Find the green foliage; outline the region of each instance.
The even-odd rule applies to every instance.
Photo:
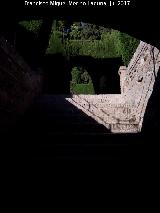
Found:
[[[38,35],[40,28],[42,24],[42,20],[32,20],[28,21],[23,21],[19,22],[19,25],[23,26],[23,27],[27,29],[25,30],[32,32],[36,35]]]
[[[95,94],[94,88],[92,83],[91,82],[87,84],[72,84],[71,82],[72,87],[71,85],[71,93],[74,94]]]
[[[78,67],[74,67],[72,70],[71,74],[72,76],[72,81],[74,84],[78,84],[81,83],[81,76],[82,72],[79,68],[78,70]]]
[[[71,75],[72,73],[72,81],[70,83],[70,90],[72,94],[95,94],[91,78],[88,73],[85,69],[82,68],[84,67],[74,67],[72,70]]]
[[[72,82],[78,84],[82,83],[86,84],[90,82],[91,80],[91,78],[88,73],[87,70],[82,67],[73,67],[71,72],[72,78]]]
[[[65,21],[59,20],[58,22],[57,20],[56,29],[56,30],[62,32],[65,26]]]
[[[137,39],[131,36],[130,36],[127,34],[119,32],[119,40],[117,44],[117,49],[119,53],[122,57],[122,59],[125,65],[127,66],[129,63],[132,57],[138,46],[140,41]]]
[[[65,41],[65,51],[67,56],[76,56],[80,55],[80,51],[81,45],[78,45],[80,44],[76,41],[78,40],[72,40],[74,41],[70,40],[66,40],[68,41]]]
[[[137,39],[124,33],[92,24],[78,22],[74,22],[71,26],[65,21],[60,21],[54,20],[50,37],[49,44],[47,49],[46,54],[60,54],[67,57],[83,55],[84,56],[90,56],[96,58],[107,58],[122,57],[123,62],[127,66],[133,55],[139,43]],[[94,90],[92,82],[88,72],[81,67],[74,67],[72,70],[71,92],[77,94],[94,94]],[[42,23],[42,20],[33,20],[29,21],[23,21],[18,23],[29,31],[33,32],[37,37]],[[70,28],[66,26],[70,26]]]
[[[112,39],[108,40],[107,39],[105,40],[92,40],[94,41],[86,40],[72,40],[66,41],[66,51],[67,55],[73,56],[82,55],[91,56],[95,58],[109,58],[118,57],[120,56],[116,48],[115,43]]]
[[[96,58],[107,58],[122,57],[123,62],[127,66],[133,55],[140,41],[124,33],[114,30],[91,24],[83,24],[83,25],[79,22],[74,22],[71,27],[71,30],[67,39],[64,39],[63,36],[64,36],[62,32],[65,27],[65,21],[55,21],[54,24],[53,29],[49,43],[49,46],[47,52],[51,54],[60,53],[68,57],[73,56],[83,55],[90,56]],[[59,31],[54,30],[58,29]]]
[[[81,39],[84,39],[95,40],[100,38],[100,34],[99,27],[93,24],[87,24],[82,28],[81,33]]]
[[[57,31],[53,31],[53,33],[52,33],[49,41],[49,45],[47,49],[46,54],[53,54],[62,53],[60,54],[64,55],[64,46],[62,42],[62,36],[61,32]]]
[[[139,40],[127,34],[114,30],[92,24],[84,23],[83,24],[79,22],[74,22],[71,26],[71,30],[69,34],[69,38],[66,40],[64,40],[63,35],[63,31],[67,23],[68,22],[62,20],[58,21],[54,20],[53,26],[48,48],[46,52],[48,54],[53,54],[60,53],[67,56],[75,56],[82,55],[91,56],[95,58],[105,58],[122,57],[123,62],[127,66],[133,55],[139,43]],[[37,37],[43,20],[32,20],[30,21],[22,21],[18,23],[29,31],[33,32]]]
[[[70,38],[70,39],[74,40],[72,39],[90,40],[100,40],[101,36],[102,33],[110,31],[110,29],[102,27],[103,26],[98,26],[94,24],[84,23],[83,24],[80,22],[74,22],[71,27]]]
[[[121,56],[118,50],[117,49],[117,42],[119,41],[118,34],[119,36],[118,31],[106,29],[106,32],[102,27],[101,32],[101,38],[100,40],[94,39],[96,40],[93,39],[95,35],[91,38],[87,40],[83,38],[87,38],[87,36],[81,37],[81,39],[67,40],[65,43],[66,54],[72,56],[82,55],[91,56],[95,58],[108,58],[119,57]],[[79,38],[79,34],[76,34],[77,36],[74,36],[74,38]],[[77,31],[79,32],[78,30],[78,26],[76,26]],[[75,35],[75,31],[74,30],[74,35]],[[93,26],[92,31],[94,28]],[[86,28],[86,27],[87,26],[83,27]]]
[[[80,39],[81,37],[81,31],[78,25],[74,24],[71,26],[70,38],[75,39]]]
[[[81,82],[85,84],[88,84],[90,82],[88,81],[92,81],[91,80],[90,76],[89,76],[87,71],[84,71],[82,75],[81,73]]]

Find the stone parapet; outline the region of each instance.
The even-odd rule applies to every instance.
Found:
[[[73,95],[72,98],[66,99],[73,104],[100,123],[107,127],[111,132],[120,132],[122,133],[137,132],[141,131],[144,115],[148,101],[152,93],[157,74],[159,70],[160,64],[160,57],[159,50],[151,45],[141,41],[129,64],[127,68],[123,66],[121,66],[118,72],[120,76],[121,94],[94,95]]]

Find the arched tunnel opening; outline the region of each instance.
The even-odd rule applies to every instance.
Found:
[[[44,70],[44,83],[43,92],[50,94],[120,94],[120,81],[119,77],[118,72],[119,67],[123,64],[121,58],[96,59],[88,56],[83,56],[71,57],[68,62],[63,55],[59,54],[55,54],[53,55],[49,55],[45,57],[45,64],[43,68]],[[83,88],[79,90],[78,87]]]
[[[91,79],[93,90],[91,91],[82,89],[83,93],[89,94],[94,92],[94,94],[116,94],[120,93],[120,87],[118,71],[119,67],[125,63],[122,60],[122,56],[115,51],[115,46],[114,36],[115,32],[111,29],[91,24],[81,22],[71,22],[60,20],[33,20],[29,21],[23,21],[18,23],[15,27],[12,33],[5,32],[4,34],[7,39],[15,48],[31,67],[35,71],[41,69],[43,73],[43,92],[51,94],[71,94],[72,72],[73,67],[80,67],[87,72]],[[81,33],[82,36],[76,37],[74,30],[75,25],[80,28],[76,33]],[[108,42],[102,38],[104,36],[108,36],[110,41]],[[80,85],[85,87],[87,85]]]
[[[35,73],[41,73],[43,81],[42,92],[45,94],[59,94],[68,95],[68,97],[73,94],[78,94],[76,89],[72,90],[71,86],[74,80],[72,75],[75,70],[79,71],[81,81],[76,83],[76,87],[81,86],[77,84],[92,84],[92,89],[87,94],[116,94],[120,93],[120,81],[118,74],[118,70],[121,65],[124,65],[124,61],[122,61],[122,57],[117,56],[113,58],[111,57],[95,57],[94,51],[90,54],[83,54],[79,51],[79,55],[64,55],[63,48],[57,39],[56,41],[57,47],[57,52],[51,48],[47,51],[54,51],[46,53],[48,47],[50,35],[53,25],[53,19],[48,19],[42,20],[40,31],[38,32],[37,26],[29,26],[33,27],[36,33],[32,33],[32,30],[26,30],[25,25],[16,25],[20,22],[18,22],[9,29],[1,30],[1,33],[10,44],[14,47],[30,66]],[[28,121],[27,125],[32,126],[31,131],[35,140],[37,140],[37,134],[44,131],[43,140],[45,140],[45,133],[47,132],[51,125],[56,129],[59,124],[57,119],[57,122],[54,126],[50,118],[49,123],[47,119],[43,114],[45,110],[49,111],[51,107],[61,115],[62,111],[67,108],[72,111],[75,110],[74,106],[71,110],[71,105],[66,101],[64,99],[62,95],[58,101],[55,97],[54,102],[48,95],[47,100],[47,105],[43,105],[43,101],[37,102],[40,107],[32,111],[34,119],[32,124]],[[95,129],[96,122],[92,120],[84,118],[85,121],[89,122],[88,129],[96,132]],[[97,134],[96,138],[98,141],[99,134],[106,131],[102,126],[101,126]],[[61,39],[62,44],[66,45],[65,41],[66,37],[65,33],[63,31]],[[62,109],[53,104],[58,103],[59,101],[61,107],[63,105]],[[65,123],[63,130],[70,131],[67,128],[67,123]],[[78,111],[79,116],[86,117],[82,112],[82,114]],[[74,117],[68,118],[66,112],[67,121],[72,120]],[[6,93],[3,91],[3,98],[6,99]],[[145,40],[147,38],[142,36],[138,37]],[[133,136],[133,142],[134,141],[137,136]],[[151,110],[147,108],[147,114]],[[155,41],[157,38],[152,42],[158,44]],[[86,91],[80,94],[86,94]],[[43,127],[46,123],[46,129]],[[47,116],[52,117],[49,113]],[[148,39],[152,41],[152,37]],[[16,93],[16,89],[14,95],[13,91],[13,97]],[[149,127],[144,126],[144,129]],[[42,117],[39,118],[40,113]],[[72,128],[76,126],[73,124]],[[51,103],[50,107],[48,103]],[[146,116],[144,120],[147,120]],[[50,134],[52,131],[50,128]],[[105,143],[105,138],[103,142]],[[42,122],[43,126],[41,126]]]
[[[119,68],[123,63],[121,58],[116,58],[118,57],[112,58],[104,58],[106,59],[100,58],[96,59],[90,56],[76,56],[71,58],[72,73],[75,74],[78,79],[76,79],[77,83],[83,83],[84,81],[85,73],[88,80],[88,87],[94,87],[89,90],[88,88],[88,93],[84,89],[84,94],[119,94],[120,92],[120,82],[118,72],[117,72]],[[79,90],[78,94],[80,94],[80,91],[82,91],[82,95],[83,94],[83,90]]]

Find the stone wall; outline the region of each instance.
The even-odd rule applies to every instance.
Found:
[[[160,51],[155,47],[151,45],[141,41],[132,59],[129,64],[128,69],[127,67],[128,71],[126,77],[126,84],[128,84],[128,88],[124,96],[130,100],[133,100],[135,104],[134,110],[134,114],[136,115],[140,130],[142,128],[142,124],[145,111],[148,101],[153,91],[153,87],[159,70],[160,64]]]
[[[97,95],[85,95],[73,96],[72,98],[68,98],[68,101],[75,105],[87,114],[92,117],[98,122],[106,126],[112,132],[140,132],[142,128],[143,119],[148,101],[153,91],[153,87],[155,82],[160,65],[160,57],[159,50],[151,45],[141,41],[127,68],[125,67],[120,67],[119,72],[120,76],[121,94],[113,95],[115,94]]]
[[[30,68],[25,62],[21,56],[17,53],[13,46],[12,46],[2,37],[0,37],[0,131],[4,131],[13,126],[19,117],[27,108],[31,103],[34,97],[40,93],[42,85],[42,78],[41,74],[37,74],[32,70]]]

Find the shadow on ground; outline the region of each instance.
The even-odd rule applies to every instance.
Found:
[[[142,159],[142,155],[144,158],[144,152],[142,139],[139,134],[110,134],[110,131],[77,108],[71,104],[66,100],[64,95],[60,96],[48,95],[44,95],[37,99],[34,104],[18,124],[16,128],[6,136],[12,140],[12,145],[17,148],[17,156],[21,156],[21,158],[36,160],[104,160],[133,160],[133,161]]]

